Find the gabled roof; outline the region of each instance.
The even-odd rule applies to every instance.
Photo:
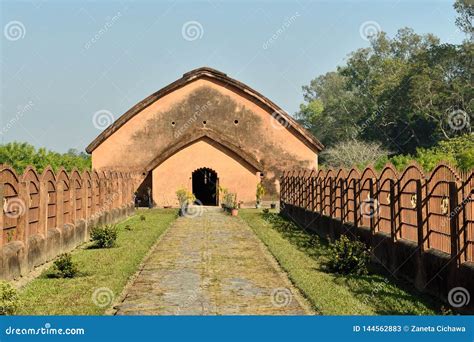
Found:
[[[86,147],[86,152],[91,153],[104,141],[134,116],[164,96],[200,78],[205,78],[220,81],[230,88],[234,87],[248,95],[255,101],[271,113],[276,113],[278,120],[284,119],[287,122],[283,124],[304,143],[313,150],[317,152],[321,151],[324,146],[309,132],[296,122],[291,116],[270,100],[258,92],[246,85],[234,79],[229,77],[224,73],[208,67],[202,67],[183,74],[183,77],[154,93],[138,103],[117,119],[113,124],[108,127]]]
[[[207,128],[203,128],[194,130],[186,135],[166,149],[158,153],[156,157],[147,165],[145,171],[148,172],[154,169],[177,152],[194,143],[202,139],[208,139],[234,154],[236,157],[241,159],[257,171],[263,171],[263,167],[254,156],[239,147],[228,140],[221,134],[219,134]]]

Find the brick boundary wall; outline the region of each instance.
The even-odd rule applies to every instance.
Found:
[[[399,174],[392,165],[388,165],[378,174],[371,166],[360,172],[355,169],[349,170],[325,171],[297,170],[285,172],[281,178],[280,206],[282,214],[302,227],[332,241],[344,234],[352,239],[360,240],[372,249],[372,261],[381,265],[393,276],[407,280],[420,291],[434,295],[446,302],[451,289],[462,286],[470,293],[471,301],[461,311],[474,313],[474,173],[461,173],[448,165],[440,164],[428,175],[424,175],[419,166],[412,164]]]
[[[0,165],[0,201],[3,205],[2,215],[0,215],[0,224],[2,228],[0,236],[0,279],[10,280],[25,275],[36,267],[55,258],[58,254],[70,251],[79,245],[89,240],[91,228],[97,225],[113,223],[134,213],[133,193],[140,180],[139,175],[111,171],[93,172],[86,171],[80,174],[76,169],[68,173],[62,169],[55,173],[49,166],[40,174],[32,167],[27,167],[22,175],[18,175],[10,166]]]

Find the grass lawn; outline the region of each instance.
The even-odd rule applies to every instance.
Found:
[[[115,298],[120,294],[130,276],[134,274],[142,260],[151,247],[176,217],[176,210],[155,209],[153,210],[139,211],[138,214],[118,224],[119,233],[115,247],[107,249],[91,248],[90,242],[72,252],[73,261],[77,262],[80,272],[77,277],[70,279],[51,278],[52,268],[48,269],[39,277],[28,284],[20,290],[21,308],[18,314],[37,315],[98,315],[103,314],[110,304],[104,307],[97,306],[92,299],[95,289],[106,288],[104,297],[98,297],[98,303],[110,302],[106,296],[112,292]],[[143,214],[147,220],[143,221],[139,217]],[[132,230],[124,229],[128,224]]]
[[[325,264],[327,259],[328,245],[326,241],[294,225],[289,228],[287,220],[281,219],[272,220],[257,210],[253,209],[239,210],[239,215],[246,221],[271,252],[292,281],[308,299],[316,311],[325,315],[375,315],[379,314],[406,315],[426,315],[439,314],[440,303],[411,289],[410,286],[387,276],[372,273],[365,276],[345,276],[333,274],[325,269]]]

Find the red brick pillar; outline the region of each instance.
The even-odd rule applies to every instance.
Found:
[[[47,234],[48,204],[48,186],[47,182],[41,181],[39,183],[39,216],[38,229],[38,233],[43,235],[46,239]]]
[[[18,234],[19,240],[24,242],[26,244],[28,240],[29,234],[30,236],[29,229],[29,214],[30,198],[29,194],[28,183],[23,181],[18,183],[18,197],[23,208],[23,213],[21,213],[22,208],[18,210],[20,210],[20,215],[18,216],[17,223]]]

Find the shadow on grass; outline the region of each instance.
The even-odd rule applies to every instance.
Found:
[[[109,250],[117,248],[118,248],[121,246],[118,244],[113,245],[115,246],[107,247],[101,247],[93,243],[94,244],[89,245],[84,248],[86,250]]]
[[[442,303],[435,298],[417,291],[410,283],[394,277],[381,265],[373,264],[369,265],[369,275],[339,275],[330,272],[326,266],[329,249],[329,241],[320,237],[315,233],[304,229],[279,214],[273,213],[262,213],[262,218],[300,251],[317,261],[319,267],[315,269],[335,276],[333,283],[345,286],[357,298],[362,302],[372,307],[378,315],[409,315],[430,314],[430,310],[436,313],[450,313],[443,309]]]
[[[87,277],[91,275],[90,273],[80,271],[72,277],[65,277],[63,276],[58,272],[53,269],[51,269],[46,271],[37,278],[42,279],[66,279],[64,280],[78,278]]]
[[[271,224],[272,228],[278,231],[282,236],[293,244],[301,251],[313,258],[317,260],[321,257],[323,257],[327,254],[329,245],[327,241],[323,239],[315,233],[308,230],[305,230],[278,214],[274,213],[261,213],[264,220]]]
[[[426,309],[431,310],[438,314],[442,313],[442,303],[430,296],[421,293],[415,289],[408,283],[384,273],[382,269],[378,269],[381,274],[371,273],[376,271],[372,268],[368,275],[339,275],[333,280],[335,284],[344,285],[353,293],[355,297],[374,308],[376,313],[380,315],[412,315],[427,314]]]

